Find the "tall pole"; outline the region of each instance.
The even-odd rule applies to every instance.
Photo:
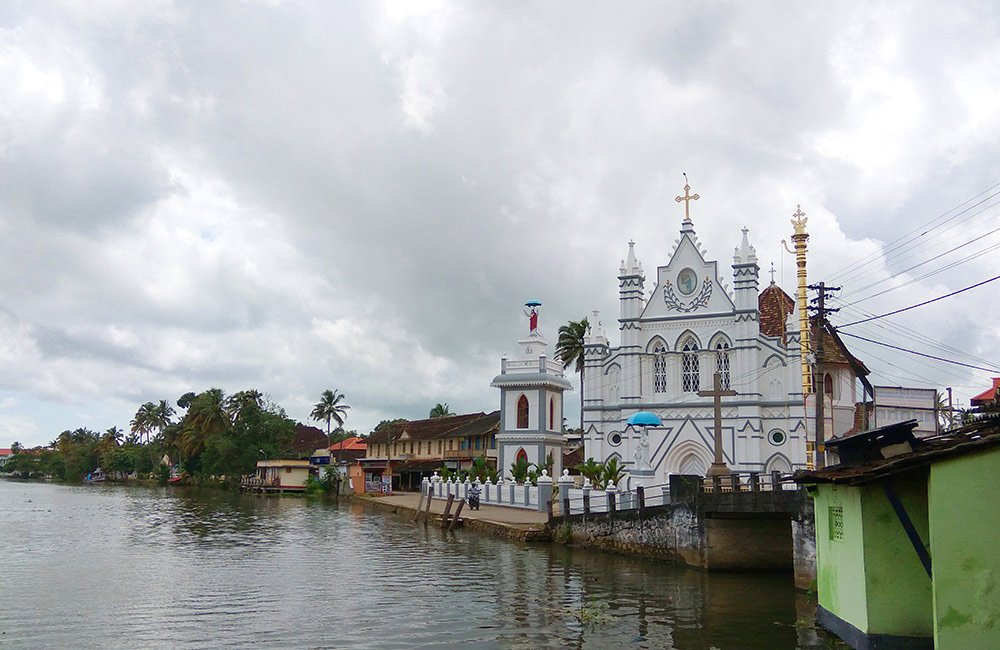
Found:
[[[817,329],[815,345],[816,355],[815,365],[816,371],[814,378],[816,399],[815,410],[816,424],[814,448],[815,452],[815,468],[822,469],[825,465],[825,453],[824,440],[825,436],[824,401],[825,379],[823,363],[824,356],[823,320],[825,305],[825,283],[819,282],[819,287]]]
[[[815,413],[815,440],[814,444],[815,460],[815,467],[819,469],[825,467],[825,434],[824,393],[825,385],[824,362],[824,332],[826,328],[826,314],[839,311],[839,309],[826,308],[825,299],[827,292],[839,291],[840,287],[827,287],[823,281],[815,285],[810,285],[808,288],[818,291],[818,297],[812,300],[817,303],[817,307],[815,351],[815,375],[813,379],[816,400]]]
[[[805,355],[811,351],[810,342],[810,332],[808,314],[808,304],[806,262],[807,243],[809,238],[806,228],[807,219],[799,204],[791,222],[794,228],[794,233],[792,237],[796,259],[797,275],[797,299],[799,314],[800,330],[801,367],[803,398],[812,391],[811,367]]]

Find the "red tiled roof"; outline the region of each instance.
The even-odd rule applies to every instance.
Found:
[[[971,405],[975,406],[979,406],[997,401],[998,389],[1000,389],[1000,377],[996,377],[992,378],[993,386],[985,391],[971,398]]]
[[[335,443],[329,447],[329,450],[334,451],[340,450],[344,451],[359,450],[365,450],[367,446],[365,440],[358,437],[351,437],[339,442]]]
[[[0,456],[3,456],[12,455],[12,449],[10,448],[0,448]]]
[[[785,324],[787,316],[795,310],[795,301],[779,287],[775,284],[771,284],[758,296],[758,306],[760,313],[760,329],[761,333],[769,336],[781,338],[783,342],[787,342],[785,334]]]

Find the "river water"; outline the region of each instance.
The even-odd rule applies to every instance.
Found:
[[[583,648],[782,649],[827,647],[826,637],[795,621],[812,617],[805,598],[793,590],[791,576],[713,574],[552,544],[517,544],[465,530],[448,533],[358,505],[291,497],[265,497],[202,489],[117,486],[75,486],[0,480],[0,648],[269,648],[444,648],[461,645],[478,648]]]

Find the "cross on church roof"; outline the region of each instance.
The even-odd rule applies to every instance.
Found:
[[[771,285],[775,284],[774,278],[775,270],[774,265],[772,260],[771,265],[770,271],[771,279]]]
[[[687,178],[686,173],[684,173],[685,183],[684,189],[686,194],[683,197],[679,196],[675,197],[675,201],[679,203],[684,200],[685,204],[685,219],[686,221],[690,220],[689,212],[690,202],[692,200],[697,200],[701,197],[697,193],[692,195],[689,193],[690,187]]]

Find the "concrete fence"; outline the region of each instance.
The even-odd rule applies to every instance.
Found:
[[[544,512],[548,510],[548,504],[552,499],[553,489],[553,480],[544,469],[535,486],[529,483],[520,484],[513,481],[501,479],[494,483],[489,479],[484,482],[472,481],[467,478],[464,482],[451,479],[444,480],[435,472],[432,477],[423,479],[421,489],[425,496],[429,494],[432,498],[447,499],[450,494],[457,499],[467,499],[473,485],[478,485],[480,490],[480,504],[522,508]]]

